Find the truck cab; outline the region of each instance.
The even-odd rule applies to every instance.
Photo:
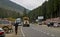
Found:
[[[22,24],[21,25],[22,21],[21,23],[21,18],[17,18],[15,21],[16,24],[16,22],[20,24],[17,25],[21,26]]]
[[[0,28],[3,28],[6,33],[10,31],[8,30],[12,30],[12,26],[11,21],[1,20],[0,21]]]

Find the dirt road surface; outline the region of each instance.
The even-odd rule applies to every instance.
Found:
[[[21,31],[21,26],[18,27],[18,34],[16,36],[14,29],[15,29],[13,25],[13,32],[11,33],[6,34],[6,36],[4,37],[23,37]]]

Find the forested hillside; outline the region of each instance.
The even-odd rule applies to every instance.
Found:
[[[0,8],[0,18],[8,18],[10,17],[15,18],[23,16],[18,12],[9,10],[2,8]]]
[[[38,15],[39,16],[44,16],[44,19],[51,18],[60,17],[60,0],[50,0],[46,1],[39,7],[31,11],[28,16],[29,16],[31,20],[34,19],[36,19]]]
[[[24,10],[26,9],[27,13],[29,10],[17,4],[9,0],[0,0],[0,18],[13,17],[14,18],[18,17],[22,17],[24,13]]]

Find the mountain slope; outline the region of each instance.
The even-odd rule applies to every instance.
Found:
[[[0,0],[0,7],[3,8],[14,11],[19,12],[23,13],[21,12],[23,12],[25,8],[17,4],[12,2],[13,1],[7,0]],[[27,11],[28,11],[28,10],[27,9]]]

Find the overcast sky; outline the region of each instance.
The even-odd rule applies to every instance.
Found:
[[[40,7],[45,0],[10,0],[26,8],[30,10],[32,10],[38,7],[39,5]]]

